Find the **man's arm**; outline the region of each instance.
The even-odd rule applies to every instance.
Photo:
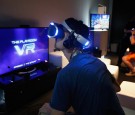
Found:
[[[65,115],[65,112],[60,111],[52,108],[51,113],[50,115]]]
[[[65,112],[60,111],[55,109],[51,107],[49,103],[45,103],[39,110],[39,111],[38,115],[65,115]]]

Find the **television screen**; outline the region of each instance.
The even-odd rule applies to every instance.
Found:
[[[108,14],[90,14],[90,28],[93,29],[109,29],[109,27],[110,15]]]
[[[9,72],[23,68],[39,63],[43,61],[48,61],[48,43],[47,30],[47,26],[46,28],[40,27],[35,27],[31,28],[0,28],[0,75],[2,75]]]

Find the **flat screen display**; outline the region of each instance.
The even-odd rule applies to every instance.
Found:
[[[0,28],[0,75],[22,68],[24,68],[43,61],[48,61],[48,43],[49,41],[47,35],[47,30],[49,29],[42,27],[34,27],[32,28]]]
[[[93,29],[109,29],[109,27],[110,15],[106,14],[90,14],[90,28]]]

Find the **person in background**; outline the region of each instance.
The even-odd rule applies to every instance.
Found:
[[[129,49],[129,51],[134,51],[135,47],[135,45],[133,44],[131,44],[130,39],[131,33],[131,29],[134,28],[135,28],[135,17],[133,17],[126,25],[124,28],[124,35],[121,41],[120,42],[119,47],[118,51],[119,49],[118,53],[118,57],[117,66],[121,67],[122,59],[122,58],[125,54],[128,47]]]
[[[56,43],[55,45],[56,49],[60,49],[62,51],[69,61],[69,64],[66,66],[61,70],[59,72],[57,76],[51,100],[49,104],[46,103],[44,106],[45,106],[44,110],[49,114],[46,115],[71,115],[69,114],[78,115],[125,115],[125,114],[120,104],[116,94],[117,88],[119,88],[119,86],[115,79],[108,70],[105,64],[98,59],[87,52],[89,47],[90,47],[89,34],[89,29],[82,21],[74,19],[75,18],[68,18],[61,24],[54,23],[49,26],[49,30],[48,31],[49,37],[55,38],[56,39]],[[68,112],[69,108],[72,108],[72,111]]]
[[[131,51],[130,52],[130,53],[122,57],[122,59],[124,63],[130,70],[130,72],[129,73],[125,73],[126,76],[135,76],[135,66],[134,68],[135,64],[134,66],[135,60],[135,49]],[[131,45],[135,45],[135,28],[132,28],[130,39],[130,41]]]

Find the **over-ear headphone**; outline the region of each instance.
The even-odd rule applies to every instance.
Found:
[[[75,41],[74,31],[72,31],[69,35],[67,39],[63,42],[63,46],[68,49],[71,49],[75,47],[75,44],[77,46],[75,43],[76,39]]]
[[[68,36],[68,40],[67,38],[63,43],[64,47],[68,48],[66,49],[75,48],[73,47],[84,49],[90,47],[90,41],[83,37],[82,35],[78,34],[68,26],[66,22],[65,21],[61,24],[70,32],[69,38]]]

